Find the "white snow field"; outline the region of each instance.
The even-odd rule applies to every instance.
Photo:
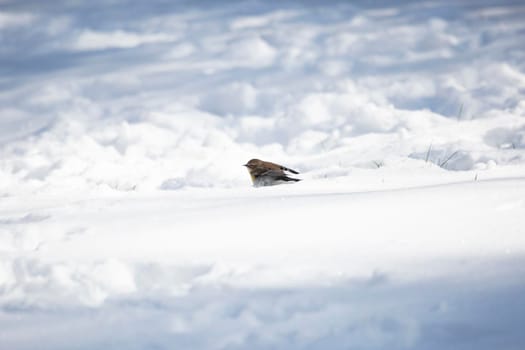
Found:
[[[0,349],[493,349],[520,350],[525,348],[525,24],[525,4],[520,1],[260,1],[72,1],[2,0],[0,8]],[[252,188],[244,163],[252,158],[270,160],[301,171],[299,184]]]

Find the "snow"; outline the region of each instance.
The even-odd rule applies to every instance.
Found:
[[[522,43],[524,5],[511,1],[334,2],[329,6],[317,0],[297,3],[255,2],[123,2],[5,2],[0,5],[0,268],[0,349],[179,349],[473,349],[521,349],[525,344],[522,328],[525,312],[525,47]],[[243,163],[252,158],[270,160],[301,171],[299,183],[254,189]]]
[[[172,41],[172,38],[164,35],[157,35],[153,34],[145,35],[137,35],[137,34],[120,31],[116,31],[108,33],[102,32],[95,32],[87,30],[81,33],[72,45],[71,49],[74,51],[79,50],[84,50],[88,51],[95,50],[102,50],[112,48],[131,48],[145,44],[165,41],[167,42]]]

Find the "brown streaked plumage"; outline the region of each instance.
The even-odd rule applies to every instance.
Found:
[[[247,163],[243,165],[247,167],[249,172],[254,186],[256,187],[265,186],[269,186],[291,181],[294,182],[300,181],[300,179],[292,178],[285,173],[288,172],[295,174],[300,174],[296,171],[291,169],[275,163],[264,161],[257,159],[252,159]]]

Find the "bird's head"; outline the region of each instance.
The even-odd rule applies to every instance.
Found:
[[[258,159],[252,159],[245,164],[242,166],[246,166],[249,169],[253,169],[261,165],[262,161]]]

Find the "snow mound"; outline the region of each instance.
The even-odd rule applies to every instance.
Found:
[[[516,1],[371,3],[367,1],[301,2],[249,1],[193,2],[69,1],[12,3],[0,6],[0,330],[1,349],[70,349],[72,344],[81,349],[385,349],[474,349],[523,348],[525,308],[523,302],[525,136],[525,46],[523,42],[525,6]],[[253,188],[243,163],[252,158],[270,160],[298,170],[303,181],[287,186]]]

